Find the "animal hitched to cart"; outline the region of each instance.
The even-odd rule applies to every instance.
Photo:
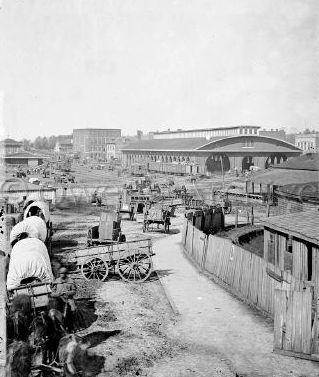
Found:
[[[75,284],[73,279],[68,276],[68,269],[62,266],[59,270],[60,277],[55,280],[52,284],[52,290],[51,297],[57,298],[57,299],[61,300],[62,307],[63,311],[64,323],[65,327],[68,332],[72,332],[74,329],[74,323],[76,308],[74,297],[77,291],[77,288]]]

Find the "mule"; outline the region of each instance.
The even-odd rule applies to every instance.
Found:
[[[32,360],[32,349],[27,342],[19,341],[15,340],[8,346],[7,350],[6,373],[6,377],[24,377],[29,376],[31,372]]]
[[[63,326],[63,321],[62,314],[58,310],[54,309],[50,309],[47,313],[41,312],[39,316],[37,316],[32,325],[33,330],[32,343],[36,349],[41,349],[42,357],[42,364],[50,364],[54,361],[58,361],[57,356],[58,347],[60,340],[66,333],[66,332]]]
[[[7,335],[8,343],[15,340],[27,341],[30,333],[30,326],[32,319],[32,313],[31,300],[29,296],[22,294],[14,297],[11,303],[11,306],[7,314]]]

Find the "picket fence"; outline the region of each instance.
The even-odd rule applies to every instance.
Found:
[[[268,273],[269,264],[262,258],[244,249],[235,245],[230,240],[211,235],[207,236],[202,232],[193,226],[189,221],[185,220],[182,235],[182,242],[186,252],[200,269],[210,273],[220,281],[230,288],[239,297],[274,317],[274,306],[275,288],[282,287],[284,283],[280,283],[271,277]]]

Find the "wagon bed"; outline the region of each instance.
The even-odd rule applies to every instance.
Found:
[[[75,262],[78,270],[86,280],[96,279],[102,281],[106,280],[110,271],[117,272],[124,281],[137,283],[142,282],[149,278],[153,270],[152,256],[154,255],[152,251],[152,244],[150,239],[144,239],[120,243],[115,243],[107,245],[102,245],[89,247],[73,250],[67,257],[71,257],[71,261]]]

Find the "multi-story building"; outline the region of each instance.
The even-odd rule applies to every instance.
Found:
[[[14,154],[20,152],[22,149],[23,142],[19,142],[9,138],[8,138],[1,141],[0,142],[0,153],[1,157],[2,157]]]
[[[165,139],[188,138],[196,138],[200,137],[208,139],[218,137],[226,137],[244,135],[258,135],[259,133],[260,126],[240,125],[242,126],[223,127],[187,130],[177,129],[179,130],[173,131],[169,130],[160,132],[153,132],[153,139]]]
[[[295,145],[301,149],[305,152],[318,152],[319,150],[319,133],[308,133],[306,134],[297,134],[295,137]]]
[[[108,161],[116,157],[116,144],[121,137],[121,129],[105,129],[88,128],[84,129],[73,129],[73,149],[74,153],[79,153],[81,157],[87,159],[97,161]]]
[[[69,154],[73,153],[73,144],[72,135],[59,135],[57,138],[57,139],[54,151],[59,154]]]

